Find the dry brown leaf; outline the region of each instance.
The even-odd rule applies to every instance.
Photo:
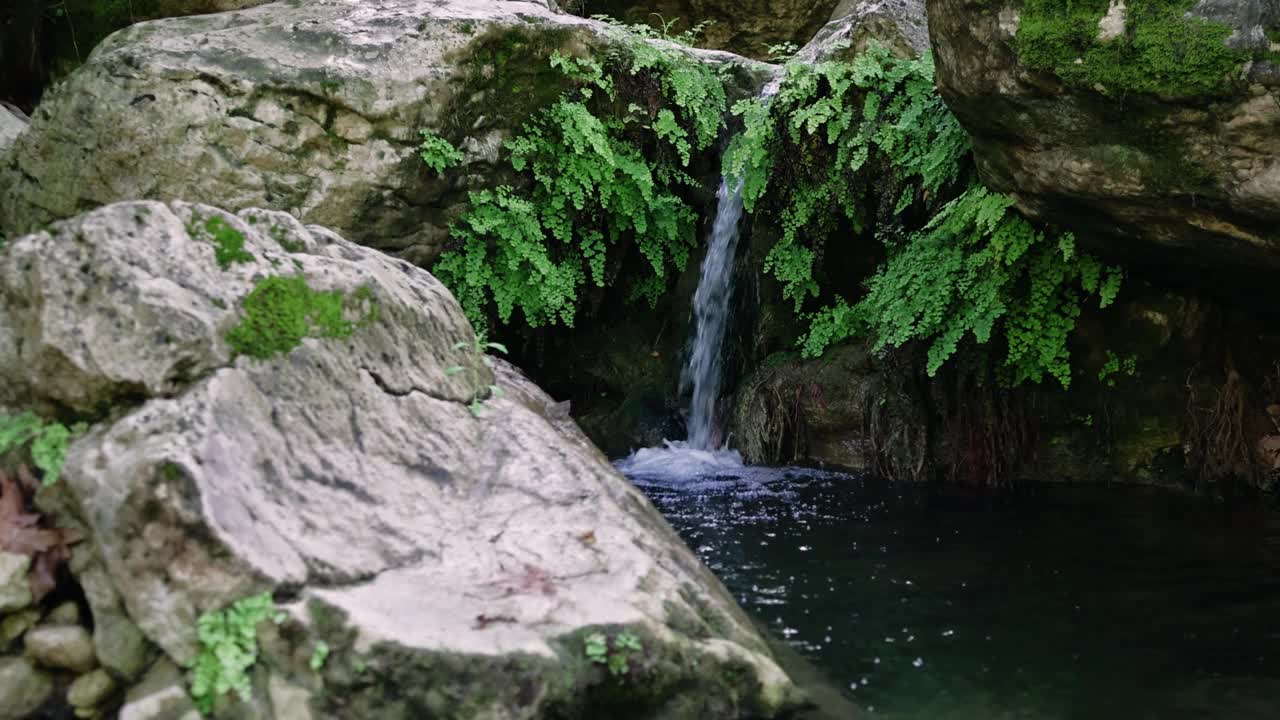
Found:
[[[70,546],[84,539],[82,534],[76,529],[40,527],[41,515],[27,512],[28,498],[37,486],[28,469],[22,468],[14,476],[0,471],[0,551],[31,556],[32,560],[29,580],[33,596],[38,601],[55,588],[57,569],[70,559]]]

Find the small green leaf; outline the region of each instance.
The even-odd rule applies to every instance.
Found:
[[[322,669],[330,653],[330,648],[326,642],[321,641],[316,644],[309,661],[309,666],[313,671],[318,672]]]

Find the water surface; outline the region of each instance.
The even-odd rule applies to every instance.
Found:
[[[910,719],[1255,720],[1280,719],[1280,514],[1257,508],[1235,509],[1152,490],[1040,487],[1020,498],[915,496],[901,488],[857,477],[743,467],[734,453],[694,453],[678,446],[673,450],[648,450],[619,463],[747,609],[823,672],[855,704],[875,716]]]

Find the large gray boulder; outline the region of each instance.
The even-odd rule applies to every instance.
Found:
[[[917,57],[929,50],[928,24],[924,0],[843,0],[833,12],[829,21],[797,54],[798,59],[811,63],[827,60],[848,60],[865,51],[869,44],[877,43],[886,47],[898,57]]]
[[[982,180],[992,188],[1011,194],[1025,213],[1072,228],[1096,250],[1140,265],[1165,265],[1193,282],[1231,293],[1257,291],[1275,298],[1274,273],[1280,266],[1280,66],[1280,5],[1262,0],[1202,0],[1184,16],[1170,4],[1130,13],[1122,2],[1094,0],[1076,5],[1076,20],[1065,19],[1066,7],[1045,2],[1033,7],[1016,0],[981,3],[970,0],[928,0],[929,22],[940,92],[971,136]]]
[[[96,423],[70,447],[63,480],[40,499],[64,524],[84,527],[129,618],[170,661],[187,666],[198,656],[196,618],[254,593],[273,590],[290,618],[282,626],[261,625],[263,651],[247,716],[266,718],[466,717],[470,718],[608,717],[613,707],[669,718],[774,717],[799,699],[750,622],[642,495],[623,479],[549,398],[511,367],[483,362],[473,331],[450,293],[427,272],[275,211],[247,210],[237,215],[189,203],[131,202],[108,206],[11,242],[0,260],[0,402],[26,407],[71,409]],[[627,660],[627,673],[613,674],[587,657],[584,636],[599,631]],[[637,636],[640,650],[619,648],[614,641],[624,632]],[[330,651],[319,665],[308,662],[323,641]]]
[[[160,20],[133,25],[105,40],[82,67],[45,97],[7,167],[0,167],[0,228],[17,235],[105,203],[143,198],[205,202],[234,210],[258,206],[287,211],[307,222],[328,226],[350,239],[425,265],[439,255],[452,221],[465,209],[468,191],[501,183],[501,144],[535,111],[559,96],[567,82],[548,60],[553,51],[603,52],[619,38],[606,24],[553,11],[543,2],[460,0],[312,0],[273,3],[237,12]],[[444,179],[429,171],[416,154],[422,129],[431,130],[460,146],[466,159]],[[747,61],[724,53],[698,51],[706,62],[741,66]]]

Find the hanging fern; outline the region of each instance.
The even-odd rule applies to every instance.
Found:
[[[1073,236],[1039,230],[1012,209],[1012,199],[977,185],[966,135],[937,93],[931,56],[901,60],[875,45],[853,61],[789,66],[777,97],[740,103],[733,109],[746,125],[723,160],[725,173],[742,181],[745,207],[777,218],[781,235],[764,260],[764,269],[782,281],[783,293],[811,323],[800,343],[805,356],[818,356],[830,345],[852,336],[874,335],[877,349],[920,341],[927,345],[926,369],[931,376],[969,339],[984,345],[1000,334],[1007,345],[1001,378],[1010,385],[1053,377],[1065,387],[1071,382],[1067,341],[1086,297],[1095,294],[1103,307],[1113,301],[1121,280],[1120,271],[1076,250]],[[814,269],[826,243],[835,242],[840,218],[859,236],[873,226],[889,257],[866,283],[866,294],[854,304],[841,297],[816,312],[804,313],[807,302],[822,296]],[[930,218],[912,229],[913,217]]]
[[[697,215],[680,194],[680,187],[698,185],[686,172],[696,153],[708,150],[722,129],[726,100],[721,82],[709,68],[678,51],[650,45],[625,29],[615,29],[617,46],[601,60],[553,53],[549,62],[568,78],[572,89],[525,124],[520,133],[506,144],[511,168],[529,181],[527,188],[504,187],[470,194],[471,208],[452,229],[453,248],[439,259],[433,270],[454,292],[473,322],[484,327],[492,319],[509,324],[517,311],[528,326],[574,325],[581,288],[588,283],[600,288],[610,284],[609,263],[635,249],[649,272],[629,278],[631,295],[653,302],[685,266],[696,243]],[[646,89],[653,94],[630,103],[634,88]]]

